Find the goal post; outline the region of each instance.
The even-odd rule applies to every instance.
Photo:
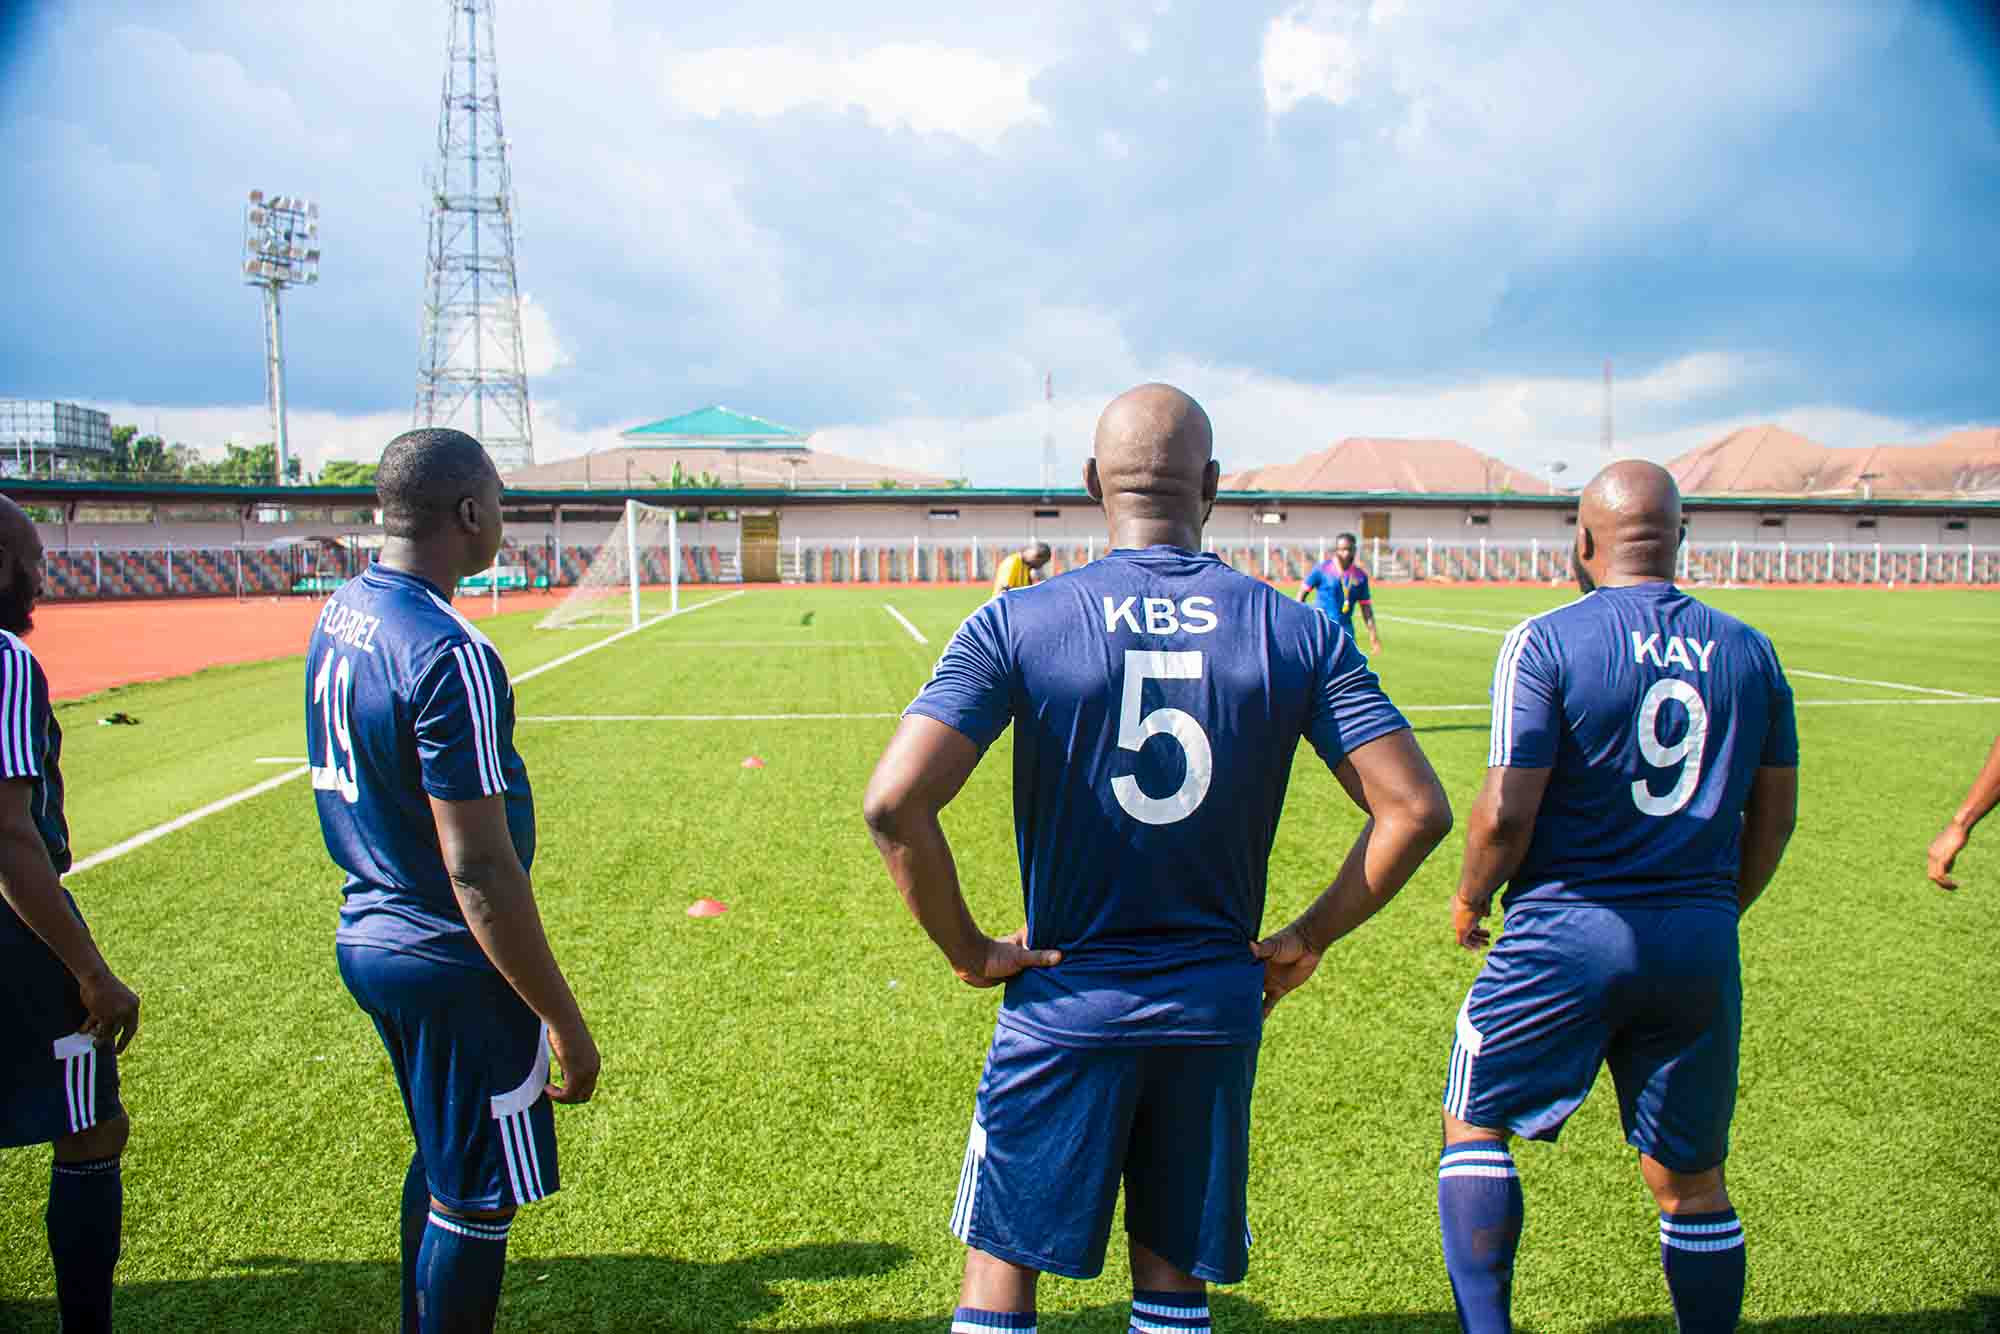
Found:
[[[581,576],[562,601],[537,624],[538,629],[639,627],[647,615],[671,614],[679,611],[679,566],[678,517],[675,511],[628,499],[618,523],[591,553]]]

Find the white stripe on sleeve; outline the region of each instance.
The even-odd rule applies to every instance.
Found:
[[[461,645],[451,650],[466,692],[467,705],[472,725],[474,745],[482,794],[491,796],[496,790],[495,776],[490,766],[483,734],[487,723],[481,704],[482,689],[480,681],[469,661],[470,645]]]

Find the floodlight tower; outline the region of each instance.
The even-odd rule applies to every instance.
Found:
[[[316,284],[319,277],[318,204],[295,196],[274,195],[268,198],[262,190],[251,190],[246,203],[243,272],[246,284],[261,288],[265,299],[267,394],[276,456],[277,486],[288,481],[289,454],[285,403],[280,291],[287,286]]]
[[[449,31],[438,135],[439,160],[429,176],[427,277],[420,368],[413,415],[414,426],[457,427],[480,439],[503,472],[533,463],[532,434],[515,259],[515,223],[508,143],[503,131],[494,50],[494,0],[447,0]]]

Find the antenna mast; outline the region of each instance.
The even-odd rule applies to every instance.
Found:
[[[533,463],[532,432],[516,272],[513,199],[508,144],[502,125],[494,50],[494,0],[446,0],[450,25],[438,133],[439,159],[429,178],[427,275],[420,368],[412,423],[419,427],[452,427],[469,432],[484,445],[502,473]]]

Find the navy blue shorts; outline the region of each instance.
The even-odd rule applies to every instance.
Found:
[[[0,1148],[50,1143],[120,1116],[119,1081],[115,1051],[76,1031],[87,1017],[76,981],[52,951],[38,939],[0,944]]]
[[[1532,904],[1508,911],[1504,929],[1459,1012],[1443,1110],[1468,1124],[1551,1141],[1589,1092],[1600,1066],[1609,1063],[1629,1144],[1674,1171],[1697,1173],[1725,1160],[1737,1086],[1741,1001],[1736,911],[1721,905],[1642,908]]]
[[[1014,1264],[1075,1278],[1095,1278],[1102,1269],[1120,1182],[1124,1183],[1126,1228],[1133,1238],[1178,1268],[1213,1283],[1239,1283],[1248,1267],[1247,1192],[1250,1108],[1257,1056],[1256,1045],[1067,1047],[1050,1043],[997,1026],[982,1079],[951,1223],[952,1233],[968,1245]]]
[[[394,1067],[432,1196],[445,1206],[464,1211],[491,1211],[537,1201],[560,1188],[552,1105],[545,1092],[550,1064],[545,1027],[497,972],[453,966],[371,947],[339,945],[336,950],[341,977],[360,1006],[374,1021]]]

